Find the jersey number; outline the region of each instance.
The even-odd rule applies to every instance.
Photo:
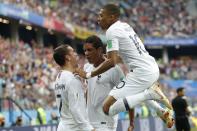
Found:
[[[139,41],[138,43],[138,38],[137,34],[134,34],[133,38],[131,35],[129,37],[135,45],[140,55],[143,53],[147,53],[147,51],[141,47]]]
[[[57,96],[56,96],[58,100],[59,106],[59,113],[61,117],[61,115],[62,103],[62,101],[61,94],[57,94]]]

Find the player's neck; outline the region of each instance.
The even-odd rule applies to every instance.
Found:
[[[106,60],[103,58],[99,59],[98,60],[98,61],[94,63],[94,67],[97,67],[104,61]]]
[[[63,65],[62,70],[66,70],[72,72],[76,71],[75,70],[75,67],[69,64],[64,66]]]
[[[118,21],[120,20],[117,18],[113,20],[112,21],[109,27]]]

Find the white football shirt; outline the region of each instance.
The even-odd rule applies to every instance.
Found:
[[[80,80],[78,77],[73,75],[72,72],[71,72],[64,70],[58,73],[55,83],[54,91],[55,89],[56,100],[58,107],[60,115],[60,121],[64,123],[67,127],[74,127],[76,128],[70,130],[77,131],[75,130],[85,131],[89,131],[93,129],[88,120],[88,118],[86,110],[85,97],[84,92],[81,81]]]
[[[106,32],[107,44],[107,52],[114,51],[116,50],[120,52],[119,53],[123,61],[129,68],[131,70],[137,75],[149,75],[159,71],[159,70],[158,66],[154,58],[151,56],[149,54],[146,50],[143,44],[137,35],[134,31],[132,27],[126,23],[119,21],[116,22],[110,26]]]
[[[104,115],[102,108],[103,104],[103,103],[105,99],[113,88],[114,87],[119,84],[124,77],[124,75],[122,71],[119,66],[116,65],[116,66],[105,72],[97,76],[87,79],[88,95],[87,100],[87,104],[88,116],[90,121],[93,126],[93,127],[97,128],[94,126],[98,123],[107,122],[105,123],[110,123],[109,127],[116,127],[117,125],[117,120],[118,116],[113,116],[115,117]],[[96,68],[91,64],[88,63],[84,65],[84,69],[86,72],[90,72]]]

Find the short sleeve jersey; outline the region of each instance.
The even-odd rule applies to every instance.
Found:
[[[114,127],[117,123],[117,116],[115,117],[103,115],[105,113],[101,113],[102,109],[103,103],[105,99],[113,88],[119,84],[124,77],[124,75],[122,71],[119,66],[116,65],[116,66],[105,72],[97,76],[87,79],[88,95],[88,99],[87,103],[88,107],[88,113],[89,119],[91,123],[103,122],[107,122],[114,123]],[[86,72],[90,72],[96,68],[91,64],[87,63],[86,65],[85,63],[84,69]]]
[[[107,52],[114,51],[118,51],[123,61],[129,68],[131,70],[138,75],[149,75],[153,73],[158,72],[159,70],[158,66],[154,58],[151,56],[149,54],[146,50],[142,42],[131,26],[126,23],[119,21],[116,22],[110,26],[106,32],[107,46]]]
[[[66,124],[71,125],[75,125],[76,128],[77,126],[79,130],[84,131],[89,131],[93,129],[88,120],[88,118],[86,110],[85,96],[84,93],[83,86],[79,78],[70,72],[65,70],[62,71],[58,73],[55,83],[54,91],[55,89],[56,100],[60,115],[60,120]]]

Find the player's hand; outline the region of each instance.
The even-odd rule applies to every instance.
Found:
[[[97,131],[94,129],[92,130],[90,131]]]
[[[133,126],[129,126],[128,129],[128,131],[133,131],[134,129],[134,127]]]
[[[79,68],[76,68],[74,72],[74,74],[79,75],[81,77],[86,79],[86,72],[83,70]]]

